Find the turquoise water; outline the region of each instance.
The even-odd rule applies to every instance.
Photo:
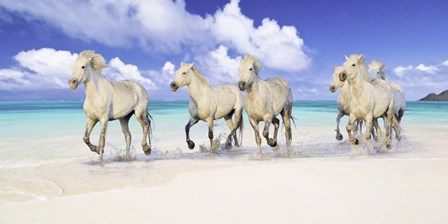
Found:
[[[83,101],[0,101],[0,136],[7,137],[11,137],[22,132],[27,132],[33,135],[39,135],[39,133],[56,129],[58,133],[63,134],[64,130],[68,130],[72,127],[84,126],[85,116],[82,107]],[[294,101],[293,115],[297,120],[297,126],[333,126],[337,111],[335,101]],[[403,120],[404,124],[419,125],[419,124],[432,125],[448,125],[448,102],[408,102],[406,111]],[[171,125],[175,121],[174,123],[182,121],[178,128],[182,128],[188,120],[188,101],[154,101],[150,103],[149,110],[154,119],[156,126]]]
[[[256,152],[254,137],[246,115],[243,146],[229,151],[221,150],[217,154],[200,152],[200,146],[209,147],[207,125],[201,121],[191,129],[190,135],[197,145],[193,151],[186,147],[184,127],[189,118],[187,101],[151,101],[149,109],[155,124],[153,132],[153,152],[149,157],[143,154],[140,145],[142,134],[140,126],[133,117],[130,123],[133,151],[135,161],[127,163],[121,162],[125,143],[119,122],[109,122],[106,138],[105,156],[106,164],[98,167],[97,155],[89,150],[82,140],[85,127],[85,117],[82,107],[83,101],[0,101],[0,201],[22,201],[68,195],[138,186],[151,186],[152,179],[146,177],[165,176],[170,170],[186,170],[192,163],[197,165],[199,160],[230,163],[238,162],[242,164],[271,158],[284,159],[284,155],[275,152],[263,142],[262,149],[265,157],[258,158],[253,156]],[[362,149],[353,148],[347,143],[344,131],[344,141],[335,141],[335,119],[337,114],[335,101],[295,101],[293,111],[297,126],[293,129],[292,158],[308,159],[365,158],[365,154]],[[379,159],[399,158],[404,159],[429,158],[433,159],[448,158],[448,153],[445,149],[448,130],[448,102],[408,102],[402,125],[404,131],[404,138],[400,143],[395,142],[393,150],[388,153],[381,153],[368,158]],[[214,129],[217,138],[224,134],[224,140],[229,131],[223,121],[216,121]],[[90,138],[93,143],[97,144],[100,129],[98,124]],[[279,146],[284,145],[284,131],[280,128],[279,137]],[[347,118],[343,118],[340,130],[345,130]]]

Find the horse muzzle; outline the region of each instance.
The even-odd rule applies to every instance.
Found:
[[[331,85],[329,89],[331,93],[334,93],[336,91],[336,87],[332,85]]]
[[[241,91],[245,91],[246,89],[246,82],[244,82],[240,81],[239,83],[238,81],[238,86],[240,90]]]
[[[173,81],[173,82],[170,83],[170,87],[173,92],[176,92],[179,87],[177,83]]]
[[[78,80],[74,79],[70,79],[68,82],[70,88],[74,90],[76,89],[79,83]]]

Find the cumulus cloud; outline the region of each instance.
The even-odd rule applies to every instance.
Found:
[[[71,74],[71,67],[78,55],[69,51],[57,50],[49,48],[43,48],[38,50],[20,51],[14,58],[18,64],[9,68],[0,69],[0,89],[5,90],[27,90],[38,89],[42,88],[49,89],[64,89],[68,88],[67,81]],[[152,90],[156,90],[157,86],[152,80],[150,76],[153,73],[140,71],[136,65],[130,64],[125,64],[120,58],[116,57],[110,60],[106,68],[103,69],[102,74],[111,80],[118,80],[129,79],[137,81],[147,89]],[[174,66],[170,62],[166,62],[164,67],[161,70],[160,74],[173,74]],[[160,72],[152,71],[158,74]]]
[[[293,26],[284,26],[280,27],[276,21],[265,17],[259,27],[254,27],[254,21],[242,14],[239,5],[239,0],[233,0],[226,5],[223,10],[219,10],[215,13],[213,25],[211,27],[212,32],[217,41],[225,44],[236,49],[240,54],[249,53],[255,56],[260,60],[268,67],[279,70],[288,71],[296,71],[304,69],[309,66],[311,61],[304,51],[304,41],[298,36],[297,29]]]
[[[311,60],[305,50],[304,40],[299,37],[297,29],[293,26],[280,26],[275,20],[267,18],[263,19],[260,26],[255,27],[253,20],[243,14],[239,5],[239,0],[232,0],[213,14],[202,17],[185,10],[185,0],[167,1],[160,0],[152,1],[136,0],[112,1],[107,0],[71,1],[44,0],[40,1],[28,0],[19,1],[13,0],[5,0],[0,2],[0,6],[10,11],[23,15],[28,19],[44,21],[60,30],[71,37],[87,41],[92,41],[109,46],[120,47],[142,47],[147,50],[163,52],[169,54],[178,54],[183,53],[204,56],[215,51],[216,47],[221,45],[240,54],[250,53],[258,58],[266,66],[273,69],[290,72],[303,70],[310,66]]]
[[[216,50],[210,51],[207,55],[199,57],[198,60],[204,69],[201,73],[208,78],[209,77],[213,77],[210,82],[213,84],[219,83],[223,83],[237,82],[238,78],[238,68],[241,57],[237,57],[233,58],[228,55],[228,48],[222,45],[220,45]]]
[[[419,99],[425,96],[429,93],[433,92],[438,93],[448,88],[448,69],[447,61],[438,64],[428,65],[420,64],[416,66],[411,65],[405,66],[399,66],[393,69],[393,73],[390,77],[390,81],[396,82],[400,84],[405,87],[405,92],[409,96],[408,99],[414,100]]]

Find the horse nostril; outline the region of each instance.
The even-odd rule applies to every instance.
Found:
[[[245,90],[246,86],[246,83],[241,81],[241,82],[238,83],[238,85],[241,91]]]
[[[335,87],[334,86],[330,86],[330,92],[333,92],[331,93],[335,92]]]
[[[70,81],[74,84],[75,82],[76,84],[76,80],[75,80]]]
[[[177,89],[178,87],[176,83],[175,82],[173,82],[171,83],[170,84],[171,91],[172,89],[173,91]]]

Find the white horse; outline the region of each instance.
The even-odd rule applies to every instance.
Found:
[[[343,72],[343,66],[339,66],[337,67],[333,66],[334,72],[332,76],[332,81],[330,87],[330,92],[334,93],[338,89],[340,89],[340,93],[338,97],[337,105],[338,109],[338,114],[336,120],[336,139],[340,141],[344,138],[340,131],[340,121],[343,116],[349,116],[350,112],[349,108],[350,104],[350,100],[352,96],[352,92],[350,87],[348,83],[339,79],[339,74]],[[362,124],[363,124],[362,120],[358,120],[356,124],[356,130],[359,130],[359,134],[362,134]]]
[[[237,87],[230,85],[222,85],[215,88],[212,88],[207,81],[193,65],[181,62],[181,66],[176,72],[175,80],[171,82],[170,87],[173,92],[180,88],[187,86],[190,94],[189,111],[190,115],[190,119],[185,128],[187,145],[191,149],[195,148],[195,143],[190,139],[189,132],[190,128],[200,120],[207,122],[208,126],[208,136],[210,140],[210,145],[213,146],[213,121],[224,118],[231,132],[228,137],[226,143],[226,147],[230,149],[232,142],[232,136],[237,147],[242,143],[239,143],[236,134],[236,130],[239,128],[240,141],[242,141],[243,127],[243,121],[242,114],[244,103],[244,99]],[[232,115],[235,115],[235,124],[232,120]]]
[[[68,83],[71,89],[76,89],[79,84],[84,84],[86,97],[83,105],[84,111],[87,117],[87,123],[85,133],[83,139],[90,149],[90,150],[99,154],[99,160],[103,162],[103,155],[105,143],[105,138],[108,121],[119,119],[121,124],[122,130],[125,136],[126,144],[126,158],[130,160],[130,155],[131,135],[128,127],[128,123],[131,116],[135,114],[143,129],[143,138],[141,143],[144,153],[148,156],[151,152],[151,125],[150,116],[148,112],[148,98],[147,93],[143,87],[135,81],[127,80],[112,82],[108,80],[100,74],[101,70],[106,66],[104,58],[93,51],[88,50],[80,53],[72,67],[72,76]],[[90,143],[90,135],[92,130],[98,121],[102,124],[101,132],[98,147]]]
[[[353,131],[355,130],[354,123],[357,119],[362,119],[366,121],[366,130],[372,130],[372,124],[374,119],[386,115],[385,129],[386,135],[386,144],[387,148],[391,148],[392,144],[390,136],[390,130],[393,117],[393,98],[388,84],[382,80],[376,80],[375,82],[371,83],[362,78],[367,76],[367,71],[365,67],[365,60],[363,55],[354,55],[356,54],[346,57],[346,62],[343,63],[344,71],[339,74],[339,77],[341,81],[347,80],[351,87],[353,94],[350,100],[350,107],[349,105],[350,115],[349,122],[347,125],[347,130],[349,133],[349,138],[351,142],[357,144],[358,140],[353,137]],[[370,150],[370,143],[371,133],[366,131],[365,136],[367,143],[367,149]],[[381,130],[378,128],[378,138],[381,139]]]
[[[279,125],[279,119],[276,118],[277,115],[281,114],[285,128],[286,142],[288,152],[290,152],[290,147],[292,139],[291,127],[292,101],[292,92],[287,81],[281,78],[271,78],[264,80],[259,78],[260,63],[251,55],[246,55],[240,60],[239,71],[239,82],[238,84],[241,91],[247,91],[245,99],[245,108],[249,117],[251,125],[254,129],[255,137],[258,149],[258,154],[261,154],[261,139],[259,133],[258,126],[260,121],[264,121],[265,124],[263,134],[269,146],[274,147],[277,145],[277,136]],[[269,137],[269,127],[271,123],[274,125],[274,134],[273,139]]]
[[[406,109],[406,102],[404,93],[403,89],[400,84],[396,83],[389,83],[392,94],[394,100],[393,111],[395,117],[394,119],[393,126],[392,126],[395,132],[397,141],[400,140],[400,134],[401,130],[400,123]],[[375,80],[379,79],[386,80],[385,67],[385,63],[376,61],[377,60],[372,60],[369,66],[368,72],[371,79]],[[396,119],[397,122],[395,122],[395,118]]]

